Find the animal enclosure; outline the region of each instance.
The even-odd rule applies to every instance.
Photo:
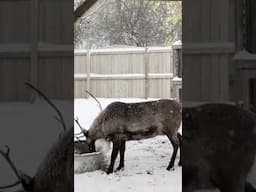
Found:
[[[75,92],[74,94],[75,98],[84,98],[88,96],[85,90],[88,90],[97,97],[114,98],[124,98],[128,97],[147,98],[149,97],[154,98],[163,98],[176,97],[176,92],[173,87],[173,70],[172,47],[150,47],[148,48],[119,48],[90,50],[75,50],[75,66],[74,70],[75,74],[74,76],[75,80]]]

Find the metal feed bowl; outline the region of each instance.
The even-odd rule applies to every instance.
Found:
[[[80,174],[86,172],[94,171],[102,168],[103,163],[104,159],[102,153],[98,152],[95,152],[91,153],[86,153],[78,154],[74,154],[74,170],[75,174]]]

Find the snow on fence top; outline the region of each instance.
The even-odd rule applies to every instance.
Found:
[[[147,48],[141,47],[127,47],[123,48],[123,47],[121,48],[114,48],[96,49],[91,50],[85,49],[80,49],[74,50],[74,54],[77,55],[83,55],[89,52],[91,53],[89,54],[111,54],[134,53],[144,53],[146,49]],[[170,52],[172,51],[172,47],[170,46],[166,47],[148,47],[148,52],[155,52],[153,53],[162,52]]]
[[[126,80],[132,79],[130,80],[139,79],[145,79],[146,77],[146,75],[137,73],[139,74],[134,73],[128,74],[97,74],[91,73],[90,76],[91,79],[102,79],[115,80],[113,79],[119,80],[124,79],[122,80],[128,79]],[[173,74],[171,73],[152,73],[154,74],[149,73],[148,76],[149,78],[154,79],[169,79],[173,77]],[[83,80],[87,78],[89,76],[86,74],[75,74],[75,79],[79,80]],[[177,81],[177,78],[176,79]]]

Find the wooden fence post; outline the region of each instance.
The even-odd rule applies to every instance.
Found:
[[[88,50],[87,55],[87,60],[86,65],[87,63],[86,68],[87,75],[86,78],[87,76],[86,81],[86,87],[87,91],[91,92],[90,91],[90,80],[91,66],[91,50]],[[87,98],[89,98],[89,96],[87,93]]]
[[[149,50],[147,46],[145,49],[144,60],[145,76],[145,99],[148,99],[149,95],[149,73],[148,75],[149,71]]]
[[[34,86],[38,86],[38,0],[32,0],[31,3],[31,34],[30,45],[31,43],[30,50],[30,84],[31,82]],[[32,91],[31,90],[30,101],[32,102],[36,99],[37,95]]]

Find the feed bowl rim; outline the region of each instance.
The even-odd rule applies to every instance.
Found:
[[[86,157],[93,156],[97,156],[101,154],[101,152],[94,152],[90,153],[86,153],[78,154],[74,154],[75,157]]]

